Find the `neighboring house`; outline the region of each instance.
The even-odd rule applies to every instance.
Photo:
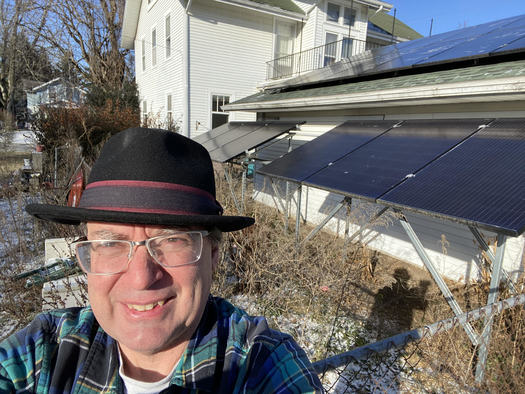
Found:
[[[424,37],[423,36],[393,16],[381,11],[368,10],[368,24],[366,50],[393,44],[405,41],[413,40]]]
[[[194,136],[232,120],[254,120],[253,112],[238,112],[231,114],[224,111],[222,106],[257,92],[257,86],[264,86],[266,81],[288,77],[331,64],[342,58],[363,52],[366,48],[369,13],[379,10],[389,11],[392,6],[382,1],[370,0],[349,1],[337,0],[193,0],[184,1],[163,0],[127,0],[124,14],[121,46],[135,50],[136,79],[140,97],[140,105],[143,121],[151,126],[176,127],[185,135]]]
[[[86,92],[82,89],[70,83],[62,78],[56,78],[26,91],[27,101],[27,107],[29,116],[35,115],[37,113],[40,106],[65,107],[75,107],[81,104],[85,99]]]
[[[260,121],[278,120],[298,123],[300,130],[293,138],[296,147],[316,138],[348,120],[378,121],[384,120],[396,123],[402,121],[421,120],[421,136],[429,135],[424,126],[440,119],[453,119],[441,132],[446,133],[463,119],[474,119],[474,124],[484,125],[486,119],[503,119],[516,118],[517,130],[507,135],[521,135],[518,147],[523,147],[525,120],[525,15],[408,42],[397,44],[388,51],[383,48],[335,63],[329,67],[274,84],[270,89],[224,106],[227,111],[255,111]],[[450,278],[467,282],[481,278],[483,274],[481,249],[467,225],[409,211],[408,215],[439,271]],[[363,239],[370,247],[409,262],[421,265],[421,260],[400,224],[395,220],[390,224],[364,234]],[[320,224],[342,199],[343,195],[334,192],[338,184],[323,190],[312,185],[313,181],[308,186],[303,183],[302,190],[301,214],[311,223]],[[506,268],[514,278],[523,273],[524,235],[507,238],[505,253]],[[500,176],[515,176],[514,181],[495,193],[514,194],[525,188],[524,182],[525,152],[513,164],[517,169]],[[276,197],[266,178],[257,173],[254,182],[256,199],[275,207]],[[269,162],[288,153],[288,142],[284,139],[281,144],[274,141],[268,148],[256,152],[258,164],[262,160]],[[352,211],[365,215],[382,207],[379,199],[375,202],[354,196],[352,200]],[[345,214],[340,214],[331,219],[327,225],[333,231],[341,233],[345,230]],[[525,209],[523,201],[512,207],[515,217],[523,216]],[[308,168],[306,162],[295,156],[295,161],[301,169]],[[323,156],[318,158],[326,168],[334,163]],[[489,239],[495,239],[495,232],[488,231],[483,234]],[[366,159],[373,168],[377,155]],[[484,152],[475,152],[471,157],[486,157]],[[495,207],[490,200],[485,209],[489,211]],[[483,180],[488,185],[499,177]],[[454,177],[456,173],[449,173],[444,178]],[[415,175],[408,172],[404,180]],[[468,199],[456,203],[468,204]],[[387,145],[383,154],[389,154]],[[483,177],[483,172],[474,177]]]

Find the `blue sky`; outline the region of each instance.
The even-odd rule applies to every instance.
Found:
[[[473,26],[484,23],[513,16],[525,14],[525,0],[500,0],[498,1],[480,0],[402,0],[393,1],[386,0],[386,2],[393,5],[396,10],[396,17],[417,31],[424,36],[429,36],[431,20],[433,18],[432,36],[433,35],[465,27]],[[393,8],[390,14],[394,14]]]

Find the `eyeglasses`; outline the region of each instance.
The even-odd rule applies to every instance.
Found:
[[[81,268],[88,274],[101,275],[108,275],[121,273],[127,270],[128,265],[132,258],[136,246],[141,246],[145,245],[150,255],[157,264],[166,267],[176,267],[195,263],[200,259],[203,245],[203,238],[209,235],[209,231],[183,231],[155,237],[140,241],[112,240],[92,240],[75,242],[74,245]]]

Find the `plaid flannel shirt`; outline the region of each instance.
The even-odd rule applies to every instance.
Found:
[[[289,335],[269,329],[266,320],[261,317],[252,317],[221,298],[210,297],[203,318],[176,367],[170,387],[162,393],[197,393],[202,392],[225,393],[299,393],[322,392],[322,387],[305,353]],[[90,307],[51,311],[38,315],[32,323],[0,344],[0,392],[75,393],[123,393],[123,383],[119,376],[119,359],[115,340],[106,334],[97,322]]]

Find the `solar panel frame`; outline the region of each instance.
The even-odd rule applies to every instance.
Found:
[[[201,144],[204,144],[212,139],[216,138],[220,135],[243,125],[246,122],[229,122],[224,124],[209,131],[199,135],[193,138],[193,140]]]
[[[254,128],[251,132],[245,134],[213,150],[209,151],[212,160],[215,161],[224,163],[240,155],[246,151],[256,148],[265,143],[291,130],[296,128],[297,122],[284,122],[282,123],[263,123],[261,127]]]
[[[425,120],[408,120],[371,140],[312,175],[302,181],[306,185],[331,191],[336,191],[341,194],[375,202],[379,197],[411,175],[451,149],[477,130],[482,125],[488,123],[489,119],[444,119],[431,121]]]
[[[373,139],[395,126],[400,121],[394,120],[368,120],[364,121],[354,120],[349,120],[313,140],[300,146],[289,153],[273,161],[269,164],[257,170],[257,173],[268,176],[289,181],[297,182],[301,182],[309,176],[319,171],[326,166]]]
[[[342,60],[331,65],[281,82],[272,83],[267,86],[271,89],[279,88],[284,89],[289,88],[371,75],[404,70],[408,69],[492,56],[521,51],[525,51],[525,43],[522,39],[510,38],[508,42],[503,42],[484,51],[474,51],[473,44],[485,44],[494,40],[494,36],[502,29],[512,29],[522,32],[525,28],[525,14],[479,25],[439,34],[431,37],[426,37],[370,50],[358,55]]]
[[[404,209],[479,227],[487,230],[514,236],[522,234],[525,230],[525,144],[525,119],[499,119],[473,135],[449,152],[417,173],[415,177],[406,180],[380,198],[378,203],[400,209]]]

